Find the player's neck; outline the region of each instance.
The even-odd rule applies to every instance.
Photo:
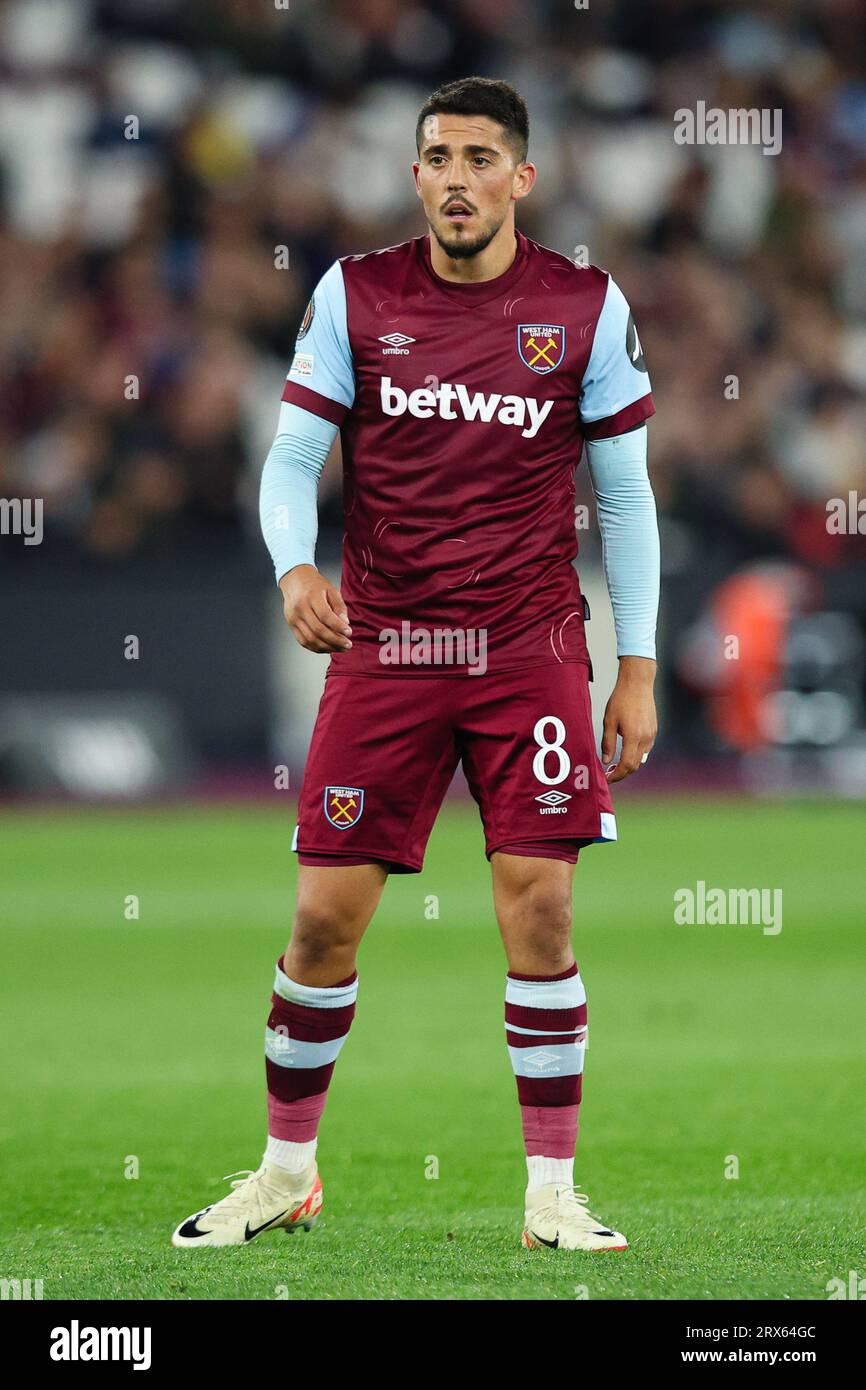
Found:
[[[431,265],[435,273],[443,279],[459,283],[479,283],[495,279],[507,271],[516,258],[518,247],[514,224],[503,224],[488,246],[474,256],[461,259],[451,259],[433,234],[429,235]]]

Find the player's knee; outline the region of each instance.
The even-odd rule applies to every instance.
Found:
[[[570,904],[553,895],[540,894],[532,899],[524,918],[525,926],[522,934],[525,941],[539,960],[545,959],[551,970],[559,969],[561,952],[570,944],[572,921]]]
[[[511,927],[518,932],[524,944],[540,957],[550,955],[552,960],[557,958],[563,947],[570,939],[572,924],[571,897],[558,886],[537,878],[529,878],[513,888],[508,897],[506,912]]]
[[[310,966],[326,965],[329,959],[342,956],[355,949],[363,926],[356,921],[354,914],[319,904],[299,904],[292,933],[291,949],[294,956],[300,956]]]

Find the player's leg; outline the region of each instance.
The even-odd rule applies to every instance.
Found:
[[[277,964],[265,1039],[268,1122],[267,1144],[259,1169],[238,1175],[228,1196],[194,1214],[178,1227],[171,1240],[177,1248],[240,1245],[270,1229],[312,1229],[323,1200],[316,1158],[317,1134],[336,1060],[346,1040],[354,1014],[357,991],[356,951],[378,904],[388,873],[379,863],[348,865],[344,862],[337,867],[300,865],[295,919],[290,944]]]
[[[496,852],[491,857],[494,904],[508,963],[505,1012],[507,1042],[516,1078],[528,1173],[528,1190],[533,1191],[551,1182],[572,1185],[587,1021],[586,995],[571,945],[573,863],[564,860]]]
[[[494,903],[508,962],[506,986],[506,1036],[517,1085],[528,1171],[524,1241],[531,1249],[544,1245],[593,1250],[625,1248],[625,1238],[587,1213],[587,1197],[572,1186],[587,1027],[586,993],[571,947],[573,874],[580,848],[614,829],[612,808],[594,742],[585,667],[563,665],[502,674],[474,683],[461,724],[464,769],[481,810],[493,878]]]
[[[358,945],[377,905],[388,872],[415,872],[421,868],[426,840],[458,760],[447,705],[448,680],[328,677],[308,757],[300,800],[297,845],[300,861],[297,908],[291,940],[277,967],[265,1042],[268,1091],[269,1136],[263,1162],[257,1171],[244,1177],[228,1197],[188,1219],[174,1232],[173,1243],[179,1246],[243,1244],[262,1232],[277,1227],[311,1227],[323,1199],[316,1161],[317,1132],[334,1067],[354,1016],[358,982],[355,964]]]
[[[510,970],[527,975],[555,975],[574,967],[572,944],[572,891],[577,852],[572,852],[570,857],[556,858],[497,851],[491,855],[493,896],[497,919]],[[556,852],[556,842],[552,840],[547,848]]]
[[[268,1139],[262,1163],[296,1176],[314,1173],[318,1130],[334,1068],[354,1017],[358,986],[356,960],[358,947],[378,905],[388,873],[379,863],[325,867],[308,864],[300,865],[295,919],[291,939],[277,966],[265,1041],[268,1100]]]
[[[527,1180],[523,1242],[528,1248],[624,1249],[626,1238],[590,1215],[587,1197],[575,1188],[573,1171],[587,1031],[587,996],[571,947],[571,894],[574,863],[565,858],[551,858],[520,854],[518,844],[514,853],[496,852],[492,855],[494,903],[508,962],[505,1003],[506,1039],[516,1079],[527,1165]],[[557,853],[556,841],[546,848]]]
[[[547,1183],[572,1183],[587,1029],[587,998],[571,947],[571,888],[575,866],[566,859],[549,859],[498,852],[492,854],[493,901],[509,968],[506,984],[506,1037],[513,1066],[528,1169],[528,1190],[533,1191]]]
[[[573,863],[566,860],[496,852],[491,857],[494,905],[508,963],[505,1012],[507,1042],[516,1078],[528,1173],[529,1192],[551,1183],[572,1184],[587,1021],[586,993],[571,948]]]
[[[308,862],[299,864],[296,910],[290,941],[280,963],[289,976],[308,986],[326,987],[355,971],[358,945],[379,903],[387,877],[386,867],[379,863],[343,864],[324,867]]]

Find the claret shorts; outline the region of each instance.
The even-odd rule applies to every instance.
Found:
[[[294,844],[304,865],[345,865],[380,861],[392,872],[420,872],[428,837],[458,763],[462,764],[470,789],[480,808],[488,857],[499,851],[576,861],[580,847],[616,839],[616,825],[609,787],[595,746],[586,663],[560,662],[483,675],[388,676],[328,673],[306,764]]]

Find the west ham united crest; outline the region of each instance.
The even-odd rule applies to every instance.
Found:
[[[518,328],[518,348],[521,359],[527,367],[539,374],[546,374],[556,369],[563,361],[565,346],[566,333],[564,325],[534,324],[520,324]]]
[[[337,829],[347,829],[356,824],[362,815],[364,803],[364,789],[341,786],[326,786],[324,794],[324,809],[327,820]]]

